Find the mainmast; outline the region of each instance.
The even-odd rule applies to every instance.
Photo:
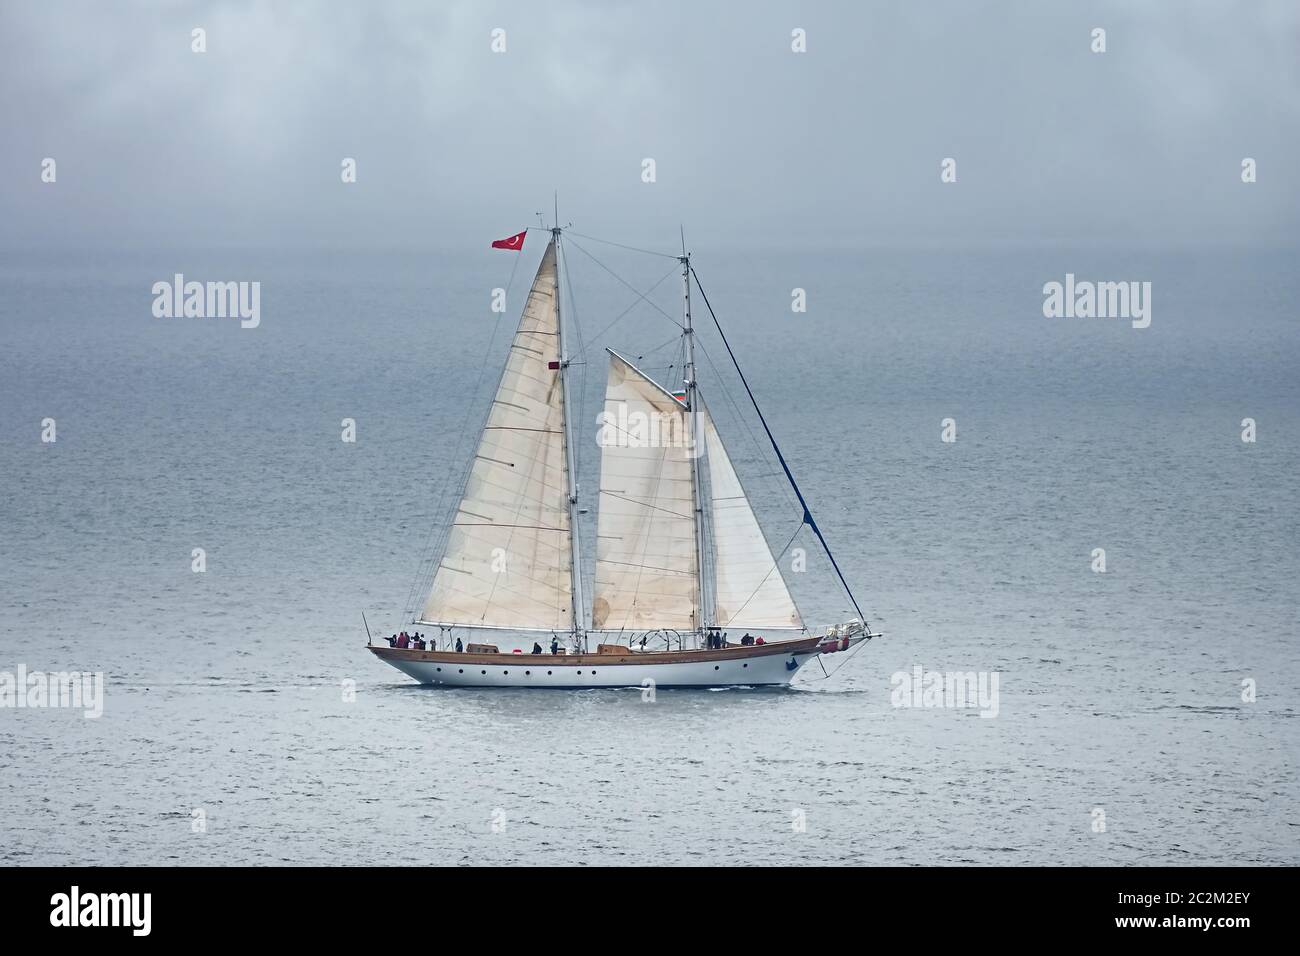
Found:
[[[702,486],[700,474],[700,458],[703,453],[703,437],[700,430],[699,418],[690,289],[691,279],[690,257],[686,252],[683,238],[683,253],[679,260],[682,266],[684,305],[684,333],[686,348],[685,390],[688,409],[688,450],[691,460],[692,489],[695,520],[696,565],[698,580],[700,618],[697,622],[697,628],[702,629],[714,624],[708,574],[705,567],[704,511]]]
[[[585,620],[578,514],[578,484],[572,426],[569,380],[569,359],[565,343],[563,314],[560,308],[559,248],[561,232],[557,222],[551,230],[556,250],[556,267],[554,297],[557,320],[557,341],[563,405],[563,428],[568,480],[568,498],[571,556],[571,585],[572,613],[571,636],[578,651],[585,651]]]

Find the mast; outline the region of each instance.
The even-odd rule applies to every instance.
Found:
[[[571,556],[571,581],[572,611],[571,636],[578,651],[585,651],[584,600],[582,588],[582,579],[578,516],[578,485],[572,427],[569,381],[569,359],[565,342],[563,314],[560,307],[559,250],[561,232],[557,218],[551,231],[557,254],[554,296],[557,320],[557,340],[563,408],[563,428],[568,478],[568,498]]]
[[[686,342],[686,366],[684,383],[688,409],[688,446],[691,462],[692,493],[695,518],[696,567],[698,579],[700,619],[697,623],[697,631],[713,624],[713,615],[709,590],[709,576],[705,569],[705,556],[703,495],[699,464],[703,449],[698,413],[699,404],[697,391],[690,290],[691,280],[690,258],[685,249],[683,235],[683,253],[679,260],[682,265],[684,308],[684,335]]]

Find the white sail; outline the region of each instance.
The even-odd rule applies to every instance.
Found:
[[[573,619],[571,588],[571,549],[562,383],[559,365],[555,242],[549,244],[532,285],[489,416],[422,617],[425,622],[520,629],[569,630]]]
[[[736,629],[803,628],[803,623],[706,406],[700,406],[700,416],[708,462],[715,578],[714,615],[717,626]]]
[[[600,438],[602,452],[592,624],[596,629],[635,630],[666,628],[692,632],[698,624],[700,598],[695,535],[695,517],[686,406],[612,350]]]

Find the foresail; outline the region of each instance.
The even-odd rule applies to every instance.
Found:
[[[803,623],[706,406],[701,406],[700,417],[708,463],[715,575],[714,612],[716,623],[723,628],[746,629],[777,628],[803,628]]]
[[[605,405],[599,437],[602,452],[592,624],[596,629],[639,630],[666,628],[692,632],[698,625],[700,595],[696,551],[694,506],[686,408],[681,402],[611,350]]]
[[[546,250],[530,292],[469,475],[422,617],[427,622],[508,628],[568,630],[573,622],[570,535],[562,382],[558,366],[558,325],[555,241]]]

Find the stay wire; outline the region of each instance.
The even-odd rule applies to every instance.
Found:
[[[572,245],[603,269],[619,282],[635,293],[640,298],[680,329],[684,329],[684,326],[638,290],[615,272],[603,262],[583,247],[580,243],[572,242]]]
[[[636,252],[659,257],[672,259],[675,261],[679,260],[679,256],[657,252],[657,251],[644,249],[591,236],[569,231],[569,235],[575,235],[581,238],[600,243]]]

